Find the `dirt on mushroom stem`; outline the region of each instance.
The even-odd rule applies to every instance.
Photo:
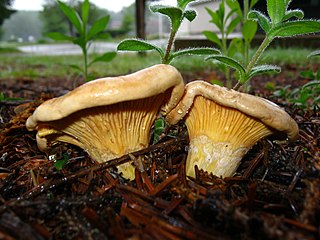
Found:
[[[320,151],[319,144],[320,128],[319,124],[320,114],[319,108],[312,110],[299,109],[281,99],[275,99],[298,123],[301,131],[297,143],[281,144],[267,140],[260,141],[248,152],[234,177],[221,179],[207,174],[196,168],[196,176],[194,180],[187,179],[184,173],[187,145],[187,139],[173,136],[186,136],[186,129],[182,124],[168,129],[158,146],[151,146],[134,157],[141,158],[145,172],[137,172],[135,181],[129,182],[123,179],[114,171],[108,172],[102,166],[94,164],[88,156],[81,149],[68,145],[61,145],[57,150],[56,158],[59,159],[59,153],[69,152],[69,163],[59,172],[41,151],[37,149],[33,133],[26,131],[25,126],[26,119],[39,103],[32,102],[16,115],[14,111],[15,106],[1,103],[1,115],[6,123],[1,124],[0,137],[0,186],[1,204],[0,221],[1,233],[3,237],[50,239],[65,239],[84,238],[105,239],[109,238],[124,239],[131,237],[166,239],[208,239],[234,239],[240,236],[249,239],[258,239],[262,236],[266,239],[316,239],[319,235],[320,193],[319,189],[320,181]],[[268,98],[267,92],[259,90],[259,94]],[[34,191],[39,193],[28,195]]]

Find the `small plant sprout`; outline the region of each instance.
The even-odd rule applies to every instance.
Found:
[[[249,11],[248,16],[247,14],[248,19],[257,21],[262,30],[265,32],[265,37],[261,44],[253,55],[248,64],[244,65],[233,58],[223,55],[218,55],[210,56],[206,59],[214,59],[234,69],[239,73],[238,82],[234,88],[236,90],[255,76],[267,73],[279,73],[281,69],[277,66],[269,65],[257,65],[258,61],[265,50],[274,39],[279,38],[291,37],[295,36],[320,32],[320,20],[303,20],[304,14],[300,9],[288,10],[288,7],[291,1],[289,0],[267,0],[267,6],[268,16],[259,11],[253,10]]]
[[[242,54],[242,63],[247,64],[249,60],[249,51],[251,42],[256,34],[257,28],[257,22],[246,18],[248,11],[252,9],[258,0],[252,0],[249,5],[249,0],[244,0],[243,3],[243,10],[242,10],[238,1],[230,0],[224,0],[219,4],[219,8],[215,11],[213,11],[209,8],[205,8],[211,18],[210,22],[214,24],[219,30],[220,36],[215,32],[211,31],[204,31],[203,33],[208,40],[216,44],[221,49],[221,53],[226,56],[233,58],[237,54]],[[220,66],[223,70],[226,78],[226,86],[231,89],[233,80],[230,73],[230,69],[224,65]],[[240,24],[241,26],[242,39],[240,38],[233,37],[228,45],[228,41],[229,37]],[[226,10],[226,5],[231,9],[228,13]]]
[[[26,127],[30,130],[37,130],[36,138],[39,149],[45,152],[49,151],[51,147],[59,142],[69,143],[84,149],[94,161],[101,163],[147,147],[149,143],[151,127],[160,111],[165,115],[177,105],[184,92],[184,83],[180,74],[173,66],[161,64],[147,68],[126,76],[102,78],[86,83],[63,96],[49,100],[41,104],[27,120]],[[122,173],[124,178],[135,179],[134,168],[129,162],[118,166],[118,171]]]
[[[303,77],[310,80],[310,81],[305,84],[301,87],[296,88],[291,91],[287,95],[290,102],[295,103],[295,104],[304,108],[311,107],[313,107],[317,105],[320,106],[320,69],[314,72],[314,71],[310,69],[310,70],[303,71],[299,74]],[[316,57],[320,57],[320,51],[318,50],[311,52],[308,56],[308,58]]]
[[[186,161],[186,176],[195,177],[195,165],[204,170],[220,177],[228,177],[233,176],[243,157],[252,146],[258,141],[263,138],[273,134],[280,139],[287,139],[292,141],[297,138],[299,131],[297,124],[285,111],[273,103],[265,99],[259,97],[218,86],[202,81],[194,81],[187,84],[185,93],[179,103],[166,117],[167,121],[171,124],[176,124],[179,120],[184,119],[188,130],[190,140],[187,160]]]
[[[184,19],[186,19],[191,22],[196,18],[197,14],[193,9],[187,9],[187,5],[196,0],[177,0],[177,6],[152,5],[150,8],[153,13],[158,13],[167,16],[170,21],[171,27],[170,35],[167,44],[166,49],[164,49],[146,41],[139,39],[126,39],[119,43],[117,50],[120,51],[147,51],[154,50],[159,53],[161,59],[161,63],[166,64],[170,64],[173,59],[180,56],[191,55],[204,55],[219,54],[220,52],[219,50],[212,48],[193,48],[180,50],[176,51],[172,51],[173,46],[176,35]]]
[[[110,37],[104,31],[109,21],[109,15],[98,19],[89,29],[88,22],[90,10],[90,5],[89,0],[84,0],[82,4],[82,13],[80,17],[76,10],[70,7],[62,1],[57,0],[58,5],[75,29],[77,33],[76,37],[66,35],[59,32],[53,32],[46,35],[53,40],[60,41],[68,41],[79,46],[81,48],[83,56],[83,68],[76,65],[69,65],[83,73],[86,81],[93,79],[88,75],[88,68],[92,65],[97,62],[109,62],[116,56],[116,52],[108,52],[93,59],[94,60],[89,61],[88,51],[93,41],[97,39],[104,39]]]

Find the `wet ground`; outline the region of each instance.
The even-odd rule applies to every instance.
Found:
[[[60,145],[54,149],[54,157],[50,157],[37,149],[34,132],[28,132],[25,127],[25,120],[43,100],[62,94],[72,88],[71,84],[58,79],[51,81],[42,80],[35,83],[27,79],[19,79],[15,82],[2,82],[1,89],[7,97],[24,98],[16,101],[8,99],[0,102],[0,238],[7,239],[320,239],[320,107],[303,109],[280,98],[275,97],[264,87],[270,78],[262,77],[252,92],[272,100],[282,106],[298,123],[300,130],[299,139],[294,143],[281,143],[266,139],[259,142],[250,150],[243,160],[235,176],[228,178],[218,178],[196,169],[196,179],[186,178],[184,170],[188,141],[186,130],[183,124],[167,128],[159,142],[145,149],[100,165],[93,162],[82,150],[71,145]],[[144,167],[136,170],[136,178],[131,182],[121,177],[113,167],[131,160]],[[271,79],[279,86],[284,86],[292,82],[293,74],[282,74]],[[189,73],[184,75],[186,80],[200,77],[208,80],[219,73]],[[297,77],[296,85],[305,83],[305,79]],[[296,72],[295,66],[287,66],[292,72]],[[57,162],[65,164],[61,170]]]

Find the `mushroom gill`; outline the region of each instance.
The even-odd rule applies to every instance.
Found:
[[[61,97],[49,100],[40,105],[26,123],[28,130],[37,130],[37,142],[40,150],[45,151],[58,142],[70,143],[83,149],[90,155],[92,159],[100,163],[122,156],[128,153],[142,149],[149,145],[150,128],[161,110],[164,115],[177,104],[183,93],[184,85],[181,75],[174,67],[166,65],[157,65],[126,76],[100,79],[83,85]],[[134,179],[134,167],[129,163],[118,166],[118,170],[122,173],[125,178]]]
[[[147,147],[149,142],[150,130],[154,121],[156,118],[163,100],[163,94],[158,96],[127,102],[119,103],[107,106],[103,106],[86,109],[80,111],[72,114],[67,118],[45,123],[43,124],[39,123],[38,128],[38,138],[44,138],[52,145],[61,142],[70,143],[84,149],[96,162],[101,163]],[[118,166],[118,170],[122,173],[124,177],[132,179],[134,175],[134,168],[129,162]]]

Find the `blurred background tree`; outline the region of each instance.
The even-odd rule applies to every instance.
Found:
[[[43,11],[40,12],[40,18],[43,24],[42,27],[42,32],[44,35],[50,32],[60,32],[71,36],[75,36],[75,30],[73,26],[66,17],[61,10],[55,0],[45,0],[45,4],[43,6]],[[89,24],[94,22],[101,17],[108,14],[107,10],[102,9],[98,8],[94,3],[90,3],[90,7]],[[82,2],[78,1],[70,0],[66,2],[66,3],[77,11],[81,17],[81,8]]]
[[[135,14],[135,7],[132,3],[132,5],[123,9],[123,15],[121,24],[120,28],[123,32],[125,34],[129,33],[129,32],[134,30]]]
[[[11,15],[12,14],[16,12],[9,7],[13,4],[13,0],[0,0],[0,40],[3,32],[1,27],[5,19],[9,18]]]
[[[13,4],[15,0],[0,0],[0,23],[4,22],[2,26],[3,33],[2,38],[0,35],[0,40],[4,41],[21,42],[47,42],[45,35],[50,32],[60,32],[67,35],[74,36],[75,32],[72,25],[67,19],[59,8],[55,0],[44,0],[43,10],[39,11],[18,11],[8,19],[10,15],[16,11],[10,9],[11,4]],[[110,18],[109,24],[106,31],[114,38],[132,37],[136,36],[136,2],[125,8],[118,12],[109,11],[106,9],[102,9],[90,2],[90,15],[89,24],[93,22],[97,19],[108,14]],[[146,25],[145,23],[146,32],[149,37],[156,38],[159,32],[159,16],[151,13],[148,6],[153,0],[147,0],[146,3],[145,13]],[[76,9],[80,13],[82,0],[67,0],[66,3]],[[169,32],[170,27],[167,21],[163,21],[162,27],[164,32]],[[7,9],[5,14],[2,9]]]

